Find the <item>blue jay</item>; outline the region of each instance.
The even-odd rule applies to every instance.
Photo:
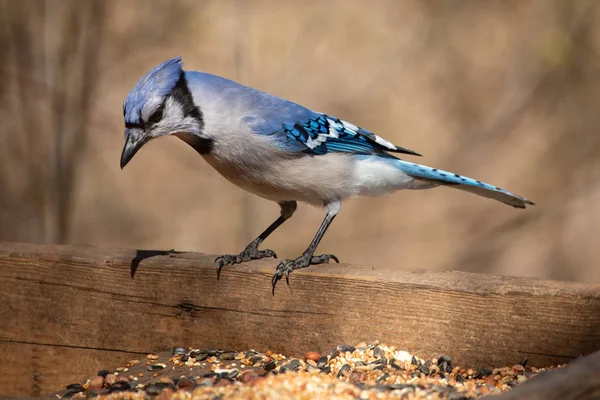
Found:
[[[154,138],[173,135],[187,143],[223,176],[234,184],[261,197],[277,202],[281,208],[280,216],[238,255],[221,255],[216,260],[218,277],[223,266],[269,257],[277,257],[273,250],[259,250],[258,246],[296,211],[297,201],[325,207],[326,215],[313,240],[301,257],[279,261],[272,279],[272,290],[284,274],[289,285],[289,274],[294,270],[339,259],[332,254],[314,255],[315,251],[324,234],[340,210],[342,200],[358,195],[377,196],[403,189],[426,189],[444,185],[496,200],[517,208],[523,208],[534,203],[522,197],[489,184],[453,173],[398,159],[393,153],[421,156],[416,152],[398,146],[354,124],[329,115],[313,111],[297,104],[208,73],[193,71],[183,71],[180,57],[163,62],[139,80],[124,102],[125,142],[120,161],[122,169],[145,143]]]

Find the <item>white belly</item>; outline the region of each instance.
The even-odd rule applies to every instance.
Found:
[[[393,164],[394,160],[380,158],[355,156],[353,179],[352,185],[357,195],[374,196],[378,196],[386,194],[402,189],[411,189],[414,183],[414,179],[403,172]]]
[[[286,159],[281,157],[245,159],[245,163],[221,159],[213,155],[203,156],[209,164],[227,179],[236,185],[261,197],[277,202],[291,200],[303,201],[314,205],[321,206],[333,201],[340,200],[357,195],[378,196],[409,187],[414,180],[384,159],[368,158],[338,153],[330,153],[325,155],[315,156],[300,155],[296,157]]]

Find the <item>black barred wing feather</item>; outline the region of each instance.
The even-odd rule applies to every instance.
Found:
[[[418,153],[395,145],[388,141],[368,131],[348,122],[323,114],[315,114],[314,117],[302,122],[283,124],[285,139],[304,144],[304,152],[317,155],[333,152],[339,152],[365,154],[386,154],[383,152],[394,152],[421,156]]]

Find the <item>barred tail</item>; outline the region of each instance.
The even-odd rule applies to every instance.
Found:
[[[418,180],[435,185],[445,185],[499,201],[517,208],[526,208],[526,205],[535,205],[534,203],[522,197],[492,185],[460,175],[442,170],[400,160],[398,160],[399,168],[408,175]]]

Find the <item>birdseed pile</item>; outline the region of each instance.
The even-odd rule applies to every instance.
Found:
[[[252,350],[243,352],[208,349],[204,350],[176,347],[170,352],[150,354],[144,359],[132,360],[113,371],[104,370],[85,382],[68,385],[66,389],[48,398],[95,399],[153,399],[157,400],[180,399],[354,399],[473,399],[510,390],[513,386],[523,383],[543,370],[528,366],[525,359],[519,364],[508,367],[474,370],[453,365],[451,358],[446,356],[425,360],[390,346],[377,343],[369,344],[361,343],[356,346],[339,345],[329,354],[307,353],[301,358],[289,358],[281,354],[261,353]]]

